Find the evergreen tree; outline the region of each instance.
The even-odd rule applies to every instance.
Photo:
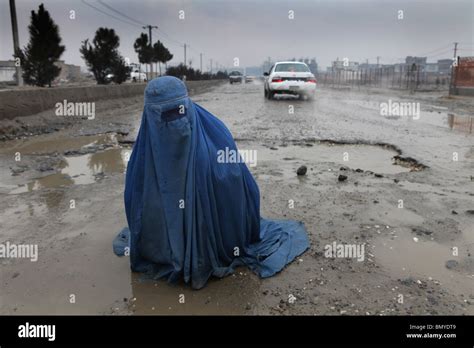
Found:
[[[110,80],[106,78],[108,74],[113,74],[114,76],[112,80],[117,83],[120,83],[126,80],[130,72],[130,68],[125,63],[123,57],[119,54],[118,49],[120,44],[120,40],[113,29],[103,28],[99,28],[96,33],[91,45],[86,38],[79,50],[89,69],[93,74],[98,84],[106,84],[110,82]]]
[[[148,39],[148,35],[144,33],[142,33],[136,40],[134,44],[134,47],[135,51],[138,55],[139,62],[143,64],[151,64],[154,58],[154,51],[152,47],[150,47],[150,44]]]
[[[22,75],[25,83],[42,87],[46,85],[50,87],[52,82],[60,73],[61,69],[55,64],[59,59],[65,50],[65,46],[61,45],[61,39],[58,26],[54,22],[50,16],[49,12],[45,9],[42,3],[37,12],[31,11],[31,21],[29,27],[30,40],[26,47],[22,50],[21,49],[16,52],[16,56],[20,58],[23,73]]]

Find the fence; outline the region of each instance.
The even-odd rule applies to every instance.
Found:
[[[457,64],[455,68],[453,80],[452,94],[467,95],[474,95],[474,57],[459,57]]]
[[[396,69],[395,66],[385,66],[369,68],[361,68],[354,70],[334,69],[331,71],[319,74],[319,81],[321,84],[336,88],[360,88],[361,86],[376,87],[381,87],[414,91],[419,90],[448,90],[451,76],[451,73],[444,73],[424,71],[421,66],[414,64],[410,66],[398,66]]]

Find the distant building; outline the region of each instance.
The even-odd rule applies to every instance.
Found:
[[[15,71],[16,73],[15,63],[12,59],[7,61],[0,61],[0,82],[7,82],[14,81],[15,79]]]
[[[80,66],[69,64],[67,64],[63,61],[59,61],[55,64],[62,69],[59,75],[55,80],[56,81],[66,80],[67,81],[77,81],[81,76],[81,70]]]
[[[310,69],[311,72],[316,75],[318,72],[318,65],[315,58],[312,58],[309,63],[308,65]]]
[[[429,73],[437,73],[439,72],[439,68],[438,63],[426,63],[426,65],[424,67],[424,72]]]
[[[438,71],[440,74],[444,74],[448,75],[451,74],[453,60],[451,59],[442,59],[437,61],[438,67]]]
[[[337,60],[332,62],[332,65],[331,70],[340,70],[355,71],[359,70],[359,69],[361,66],[362,65],[357,62],[356,62],[345,60],[341,60],[337,59]]]
[[[427,57],[421,57],[411,56],[407,56],[405,60],[406,65],[410,65],[414,64],[423,66],[427,64]]]

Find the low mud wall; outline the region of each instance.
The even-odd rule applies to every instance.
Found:
[[[46,110],[54,108],[56,103],[66,100],[69,102],[86,102],[110,99],[130,97],[143,94],[145,89],[146,83],[128,83],[120,85],[100,85],[69,87],[38,88],[24,89],[16,89],[0,91],[0,121],[4,119],[12,119],[16,117],[33,115]],[[186,82],[191,95],[196,91],[209,88],[223,81],[212,80],[210,81],[190,81]]]

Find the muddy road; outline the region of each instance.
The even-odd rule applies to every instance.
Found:
[[[438,93],[407,95],[392,91],[375,90],[353,91],[320,89],[314,102],[296,100],[289,96],[270,101],[263,98],[263,86],[257,83],[241,85],[222,84],[211,89],[193,91],[193,99],[223,120],[234,135],[240,150],[257,150],[257,164],[250,167],[261,189],[261,215],[271,218],[289,218],[303,221],[310,237],[311,248],[277,276],[262,280],[243,267],[225,279],[213,279],[203,290],[195,291],[184,285],[172,286],[163,281],[150,281],[130,272],[128,258],[117,258],[112,251],[112,239],[126,223],[123,202],[124,172],[140,120],[143,103],[142,97],[96,102],[96,119],[59,118],[51,111],[3,123],[0,156],[0,243],[38,244],[38,260],[0,258],[0,314],[295,314],[318,315],[474,314],[474,136],[461,122],[474,108],[473,98],[447,98]],[[380,105],[391,100],[420,103],[419,117],[381,116]],[[364,245],[363,257],[327,257],[327,245]],[[302,165],[307,167],[307,174],[299,177],[295,171]]]

